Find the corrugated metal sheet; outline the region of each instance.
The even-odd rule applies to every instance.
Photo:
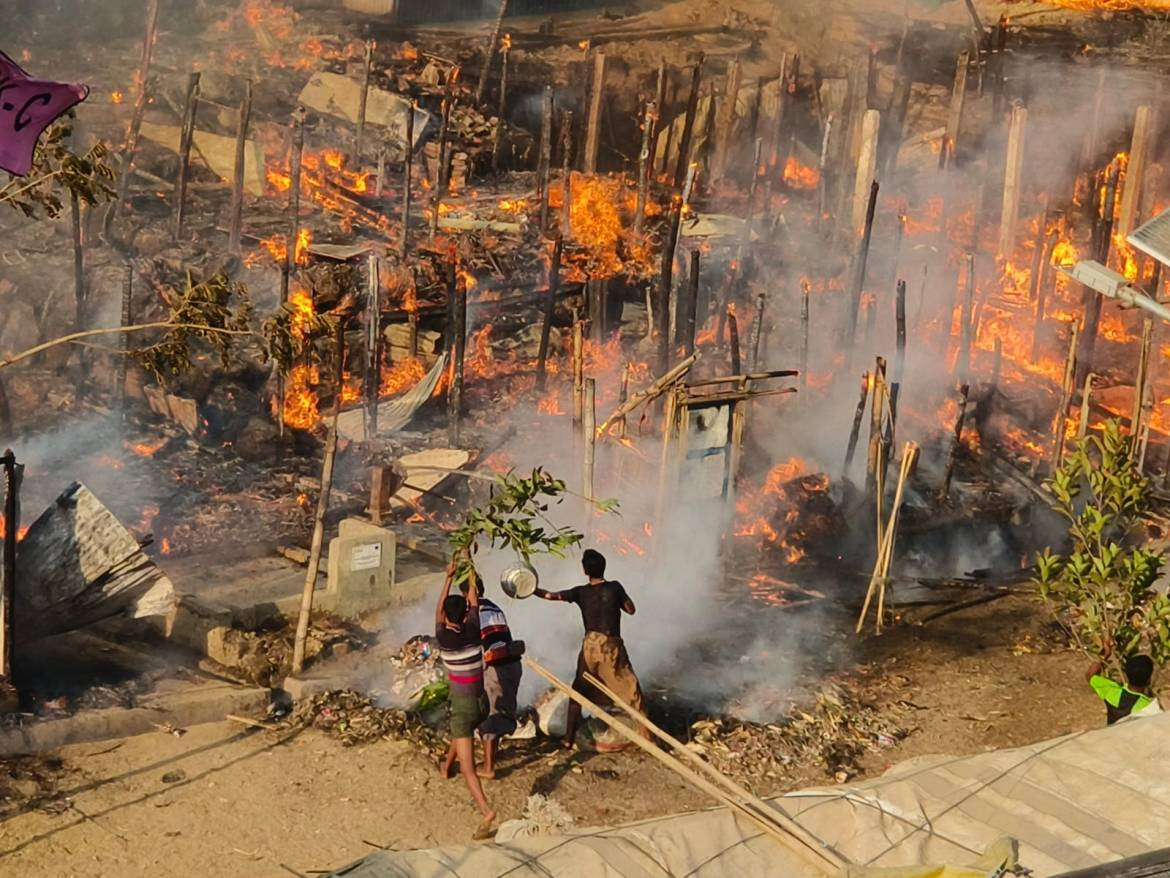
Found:
[[[1127,241],[1137,249],[1166,265],[1170,265],[1170,210],[1167,210],[1143,224],[1128,236]]]

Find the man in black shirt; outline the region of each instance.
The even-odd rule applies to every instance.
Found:
[[[620,582],[605,580],[606,558],[595,550],[587,549],[582,555],[582,565],[589,583],[568,590],[553,592],[538,588],[535,595],[547,600],[575,603],[581,611],[585,634],[579,657],[573,688],[597,704],[608,707],[610,700],[584,679],[590,673],[639,713],[644,713],[644,698],[638,679],[632,668],[620,631],[622,613],[634,614],[637,609]],[[568,749],[573,746],[582,708],[576,701],[570,701],[564,743]],[[643,728],[643,734],[648,738],[652,737]]]

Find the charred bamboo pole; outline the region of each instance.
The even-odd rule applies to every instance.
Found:
[[[975,290],[975,257],[973,252],[968,251],[965,255],[966,272],[965,289],[960,316],[960,345],[956,361],[956,372],[959,378],[965,380],[969,374],[973,328],[973,314]]]
[[[242,217],[245,183],[247,136],[250,121],[252,102],[252,81],[248,79],[243,83],[244,93],[238,112],[235,146],[232,191],[230,209],[229,248],[231,252],[238,255],[241,251]]]
[[[1138,444],[1142,431],[1142,421],[1146,406],[1146,396],[1149,389],[1150,363],[1150,357],[1153,338],[1153,322],[1149,317],[1143,320],[1141,341],[1139,349],[1139,360],[1136,374],[1134,398],[1130,426],[1130,434],[1132,442],[1132,450],[1135,455],[1138,450]]]
[[[657,302],[655,306],[657,322],[657,343],[656,350],[658,371],[664,372],[668,369],[670,357],[670,327],[671,302],[673,287],[673,277],[674,255],[678,240],[681,220],[682,206],[681,199],[676,195],[672,200],[668,234],[664,245],[659,277]]]
[[[619,409],[629,400],[629,382],[631,370],[631,364],[627,361],[623,366],[620,385],[619,396]],[[616,420],[619,430],[619,437],[624,439],[627,435],[627,420],[625,416],[622,416]]]
[[[176,197],[173,235],[177,239],[181,238],[183,225],[190,167],[190,158],[199,93],[201,74],[193,71],[188,77],[182,125],[180,134],[179,161],[175,191]]]
[[[869,395],[870,385],[870,372],[862,373],[860,396],[855,412],[849,437],[843,469],[843,475],[847,478],[852,463],[859,438],[860,429]]]
[[[23,467],[17,463],[13,451],[7,448],[0,460],[3,465],[5,482],[3,576],[0,586],[0,688],[0,703],[11,701],[14,694],[12,687],[12,647],[15,636],[13,628],[13,609],[17,569],[16,564],[16,547],[19,531],[19,494]]]
[[[366,123],[369,90],[371,82],[375,44],[374,40],[370,39],[365,42],[363,61],[363,75],[362,86],[360,91],[353,150],[355,158],[360,163]]]
[[[1041,344],[1041,337],[1051,272],[1050,263],[1051,253],[1057,239],[1057,231],[1054,229],[1049,233],[1045,243],[1044,252],[1039,269],[1039,277],[1034,320],[1032,334],[1032,345],[1030,355],[1030,362],[1034,364],[1038,361]]]
[[[596,173],[600,141],[601,118],[605,92],[606,58],[604,52],[598,51],[594,54],[594,63],[584,153],[582,157],[582,169],[587,175]]]
[[[324,539],[324,528],[332,485],[337,442],[337,424],[340,411],[342,378],[344,367],[344,334],[343,323],[339,320],[336,339],[336,369],[337,387],[329,431],[326,440],[320,483],[320,490],[310,546],[310,553],[298,616],[291,669],[294,676],[304,673],[305,650]]]
[[[117,384],[115,392],[120,418],[125,422],[126,414],[126,392],[127,374],[130,351],[130,333],[123,333],[121,341],[121,354],[116,372],[116,380]],[[131,326],[133,322],[132,298],[133,292],[134,269],[132,263],[126,261],[121,303],[121,324],[123,328]]]
[[[943,142],[939,157],[939,169],[946,169],[954,163],[961,126],[965,102],[966,85],[970,56],[965,50],[959,54],[956,64],[956,70]]]
[[[1051,440],[1051,469],[1054,474],[1060,467],[1064,453],[1065,425],[1066,413],[1072,396],[1077,370],[1077,358],[1079,326],[1075,321],[1070,324],[1070,338],[1062,385],[1060,400],[1054,419]]]
[[[783,165],[786,158],[784,154],[785,114],[787,99],[789,56],[788,52],[782,52],[777,79],[777,100],[775,116],[772,125],[768,156],[768,167],[770,176],[783,172]]]
[[[697,321],[698,298],[700,285],[701,255],[699,248],[691,250],[688,291],[683,326],[683,342],[685,355],[689,357],[694,352]]]
[[[888,522],[879,536],[879,548],[872,575],[855,632],[860,634],[872,599],[877,594],[877,617],[875,621],[875,632],[881,634],[885,604],[885,589],[891,567],[900,508],[901,508],[905,485],[917,459],[918,447],[914,442],[907,442],[904,448],[898,480]]]
[[[563,236],[558,232],[554,241],[550,265],[547,298],[544,303],[543,316],[538,356],[536,386],[538,390],[544,391],[547,375],[547,362],[550,343],[552,322],[559,290],[559,278],[563,244]]]
[[[896,333],[896,357],[894,371],[894,381],[900,385],[904,372],[906,348],[906,281],[898,278],[896,285],[895,313]]]
[[[411,212],[414,144],[414,124],[415,104],[412,100],[407,113],[405,141],[403,145],[403,157],[404,161],[403,178],[402,226],[399,255],[401,260],[405,261],[409,252],[410,216]]]
[[[807,388],[807,377],[809,358],[809,285],[807,281],[801,281],[801,312],[800,316],[801,330],[799,392],[804,393]]]
[[[829,154],[834,124],[834,115],[830,111],[824,119],[823,129],[818,164],[817,193],[817,223],[818,229],[828,217],[829,176]]]
[[[130,124],[128,128],[123,154],[116,200],[107,213],[104,225],[107,232],[125,207],[131,173],[138,146],[143,118],[146,108],[159,11],[159,0],[148,0],[143,48],[138,73],[138,85]]]
[[[1084,438],[1087,433],[1089,423],[1093,385],[1096,375],[1090,371],[1085,377],[1082,392],[1082,397],[1077,435],[1078,439]]]
[[[704,57],[701,52],[692,71],[691,86],[684,121],[683,129],[680,140],[678,157],[675,170],[673,186],[676,191],[681,189],[686,176],[688,166],[694,127],[698,106],[702,77],[702,70]]]
[[[955,423],[952,434],[952,439],[940,491],[940,498],[944,500],[948,497],[961,443],[961,436],[967,409],[969,397],[969,386],[966,382],[959,386],[958,408]]]
[[[595,379],[586,377],[583,384],[582,433],[584,451],[582,463],[582,494],[585,500],[586,531],[590,530],[588,523],[592,517],[594,492],[596,427]]]
[[[510,37],[506,35],[501,47],[501,71],[497,118],[497,124],[493,133],[492,156],[492,171],[498,172],[503,133],[505,126],[509,54],[510,48]]]
[[[70,205],[71,209],[71,224],[75,305],[75,331],[80,331],[84,328],[86,308],[87,290],[85,279],[84,254],[84,245],[82,233],[80,202],[77,192],[71,191]]]
[[[575,320],[572,327],[572,424],[575,429],[579,429],[583,419],[584,391],[584,340],[583,325],[580,320]]]
[[[1146,174],[1146,170],[1149,157],[1149,145],[1153,127],[1151,123],[1152,111],[1150,105],[1142,105],[1136,111],[1124,184],[1117,221],[1117,233],[1123,240],[1134,228],[1142,206],[1140,205]]]
[[[723,103],[719,110],[716,120],[714,154],[711,164],[710,183],[714,184],[719,182],[725,174],[732,134],[737,120],[737,97],[742,83],[742,66],[737,58],[732,63],[729,69]]]
[[[365,413],[364,426],[367,441],[371,441],[377,436],[378,426],[378,402],[379,396],[381,352],[380,258],[371,252],[367,261],[367,303],[365,353]]]
[[[507,12],[508,0],[501,0],[492,32],[485,50],[485,56],[475,95],[475,102],[477,107],[482,107],[486,94],[488,80],[496,48],[499,43],[502,31],[503,21]]]
[[[651,141],[657,116],[658,108],[654,101],[650,101],[645,105],[642,128],[643,137],[639,159],[637,197],[634,220],[634,230],[639,233],[643,226],[651,174],[652,174]]]
[[[537,176],[538,180],[539,224],[540,233],[544,234],[548,230],[549,186],[551,170],[552,140],[553,94],[552,86],[546,85],[542,93],[541,138],[540,143]]]
[[[741,374],[741,352],[737,320],[734,305],[729,304],[727,310],[727,317],[729,333],[729,343],[731,374],[736,375]]]
[[[849,317],[849,326],[848,341],[851,352],[855,340],[862,293],[865,281],[867,260],[869,252],[879,187],[878,180],[873,180],[870,186],[869,196],[862,230],[854,257],[850,280]]]
[[[565,111],[562,116],[561,136],[562,144],[562,197],[561,220],[561,235],[567,240],[572,240],[571,217],[571,165],[572,143],[572,111]]]
[[[668,78],[665,58],[661,58],[656,74],[656,79],[654,103],[656,111],[650,122],[650,130],[649,137],[650,149],[647,168],[647,179],[651,181],[656,177],[658,136],[660,129],[661,114],[666,111],[666,95]],[[663,157],[664,165],[667,160],[668,149],[663,151]]]
[[[1085,309],[1085,314],[1079,342],[1080,346],[1076,355],[1078,380],[1088,371],[1092,369],[1095,345],[1099,328],[1103,299],[1096,291],[1086,287],[1083,293],[1082,301]],[[1115,160],[1110,166],[1106,179],[1104,199],[1095,237],[1096,259],[1103,265],[1107,265],[1112,243],[1112,231],[1116,192],[1120,171],[1120,164]]]
[[[433,181],[432,208],[430,230],[430,237],[432,241],[437,237],[441,205],[446,178],[447,153],[447,145],[453,98],[449,86],[447,95],[442,102],[440,129],[437,147],[438,159],[435,177]]]
[[[1037,228],[1033,243],[1032,263],[1030,267],[1028,297],[1029,301],[1035,301],[1041,278],[1042,266],[1046,256],[1046,251],[1048,208],[1048,199],[1046,194],[1042,193],[1040,197],[1040,209]]]
[[[1003,195],[998,244],[998,254],[1001,259],[1009,262],[1014,254],[1026,136],[1027,109],[1018,103],[1012,109],[1006,156]]]
[[[867,490],[873,490],[878,472],[883,469],[880,464],[881,444],[884,436],[884,423],[888,401],[888,389],[886,383],[886,360],[880,356],[875,358],[875,368],[870,410],[870,424],[867,461],[868,472],[867,477]]]
[[[465,285],[456,281],[452,286],[452,292],[455,297],[454,355],[452,377],[448,401],[449,406],[448,439],[451,447],[459,447],[461,439],[461,425],[467,333],[467,297]],[[454,265],[451,271],[455,274]]]
[[[631,396],[623,402],[597,427],[598,435],[604,435],[612,424],[625,418],[641,405],[657,398],[670,388],[688,372],[698,358],[698,354],[692,354],[650,383],[647,387]],[[669,417],[666,422],[671,423]]]
[[[304,132],[305,110],[299,107],[293,114],[292,123],[293,130],[288,211],[288,225],[287,242],[282,277],[281,302],[288,301],[290,279],[295,265],[296,247],[299,234],[299,214],[302,160],[304,144]]]
[[[753,373],[759,371],[760,366],[761,346],[766,300],[766,294],[762,291],[757,294],[757,304],[749,342],[750,352],[750,368]]]
[[[860,149],[857,167],[852,207],[852,228],[855,235],[861,235],[867,220],[869,204],[869,193],[876,169],[878,139],[880,131],[880,112],[876,110],[865,110],[862,120]]]

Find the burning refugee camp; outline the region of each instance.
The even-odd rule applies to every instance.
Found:
[[[1165,0],[718,0],[478,0],[424,4],[401,0],[13,0],[0,9],[0,455],[4,476],[0,589],[0,871],[31,876],[978,875],[1170,875],[1170,782],[1160,695],[1170,654],[1170,104]]]

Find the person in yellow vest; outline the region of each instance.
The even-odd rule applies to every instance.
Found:
[[[1127,657],[1123,665],[1125,680],[1124,685],[1102,674],[1102,663],[1098,660],[1089,667],[1086,676],[1091,688],[1106,705],[1107,725],[1132,717],[1142,717],[1161,713],[1160,703],[1150,687],[1155,665],[1150,656],[1141,654]]]

